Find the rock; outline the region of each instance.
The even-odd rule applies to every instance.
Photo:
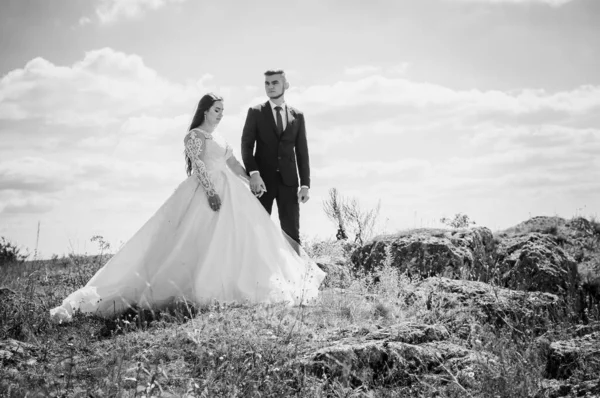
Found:
[[[0,286],[0,298],[4,299],[11,296],[15,296],[16,295],[15,291],[7,287],[2,286],[1,288]]]
[[[526,328],[537,334],[545,332],[552,322],[563,318],[564,301],[557,296],[549,293],[537,292],[526,292],[496,287],[483,282],[470,281],[431,277],[416,284],[412,291],[408,292],[405,299],[408,305],[414,305],[419,302],[428,307],[438,306],[446,311],[457,308],[464,308],[470,311],[474,308],[483,317],[483,321],[499,325],[507,324],[516,325],[522,329]]]
[[[493,235],[489,229],[484,227],[477,227],[472,229],[458,230],[425,229],[409,231],[399,234],[379,238],[359,248],[352,253],[351,260],[355,270],[371,272],[381,267],[385,262],[412,276],[442,276],[458,279],[466,279],[488,281],[493,264],[493,257],[495,246]]]
[[[600,378],[595,380],[583,381],[573,383],[556,380],[542,380],[539,391],[535,394],[533,398],[551,398],[598,397],[600,394]]]
[[[536,216],[504,231],[501,232],[506,235],[520,235],[536,232],[560,237],[559,241],[565,239],[572,240],[593,237],[599,235],[599,231],[595,227],[590,221],[582,217],[578,217],[568,220],[560,217]]]
[[[334,379],[347,386],[374,385],[409,385],[415,381],[415,377],[425,373],[430,374],[446,375],[448,370],[455,373],[465,370],[475,374],[485,366],[493,366],[496,360],[491,354],[475,352],[444,340],[449,337],[448,331],[441,325],[422,325],[413,323],[397,324],[359,337],[349,338],[319,350],[307,356],[302,363],[304,369],[320,377],[326,376],[330,379]]]
[[[5,363],[24,363],[30,365],[36,362],[32,357],[36,356],[37,349],[34,345],[16,340],[12,339],[8,339],[0,341],[0,362]]]
[[[574,328],[573,333],[574,337],[582,337],[586,335],[591,334],[595,332],[600,332],[600,321],[597,321],[586,324],[579,324],[574,326]]]
[[[409,344],[420,344],[434,341],[447,340],[450,336],[448,330],[442,325],[427,325],[408,322],[410,323],[402,323],[370,332],[365,335],[365,340],[382,340],[406,343]]]
[[[549,233],[556,233],[557,231],[566,229],[567,222],[564,218],[555,216],[536,216],[520,223],[513,227],[509,228],[502,232],[510,235],[527,234],[532,232]]]
[[[323,287],[348,287],[352,280],[350,268],[345,258],[341,257],[324,256],[316,259],[316,263],[322,271],[323,270],[327,274],[321,285]]]
[[[502,282],[507,287],[518,290],[547,292],[562,295],[575,295],[578,287],[579,277],[575,260],[562,249],[553,239],[546,235],[538,233],[532,233],[525,235],[505,238],[498,247],[498,255],[497,259]]]
[[[587,335],[569,340],[556,341],[550,344],[549,352],[546,367],[546,377],[554,379],[566,379],[573,375],[575,371],[583,371],[587,374],[600,374],[600,332],[595,332]]]

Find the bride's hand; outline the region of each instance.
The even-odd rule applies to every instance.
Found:
[[[267,191],[264,183],[262,179],[259,174],[260,173],[252,173],[252,175],[250,178],[249,185],[250,183],[250,188],[253,194],[258,197],[261,197],[263,193]]]
[[[209,205],[214,212],[219,211],[219,210],[221,206],[221,200],[218,194],[215,193],[213,196],[208,197],[208,198]]]

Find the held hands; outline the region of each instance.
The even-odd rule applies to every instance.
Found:
[[[267,191],[264,183],[259,173],[252,173],[251,177],[250,178],[250,188],[253,193],[256,197],[260,197]]]
[[[309,190],[307,187],[303,187],[299,190],[298,195],[298,202],[301,203],[306,203],[309,199]]]
[[[209,206],[210,206],[212,210],[216,212],[220,210],[221,204],[221,200],[218,194],[215,193],[213,196],[209,196],[208,198]]]

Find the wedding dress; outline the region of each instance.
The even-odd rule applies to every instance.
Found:
[[[52,318],[68,322],[75,310],[107,316],[117,315],[133,305],[143,308],[159,308],[179,300],[186,300],[201,304],[216,300],[224,302],[245,301],[260,303],[286,302],[294,306],[317,298],[319,286],[326,275],[307,256],[297,254],[280,228],[271,218],[240,177],[227,166],[227,159],[233,156],[231,149],[217,133],[213,135],[200,129],[190,130],[186,145],[186,152],[192,161],[193,174],[181,183],[172,195],[142,227],[92,278],[85,286],[69,295],[60,306],[51,310]],[[219,212],[210,208],[207,197],[217,193],[222,203]]]

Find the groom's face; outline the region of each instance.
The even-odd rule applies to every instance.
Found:
[[[265,90],[268,97],[272,99],[279,98],[285,93],[286,85],[285,77],[280,74],[275,74],[277,75],[265,76]]]

